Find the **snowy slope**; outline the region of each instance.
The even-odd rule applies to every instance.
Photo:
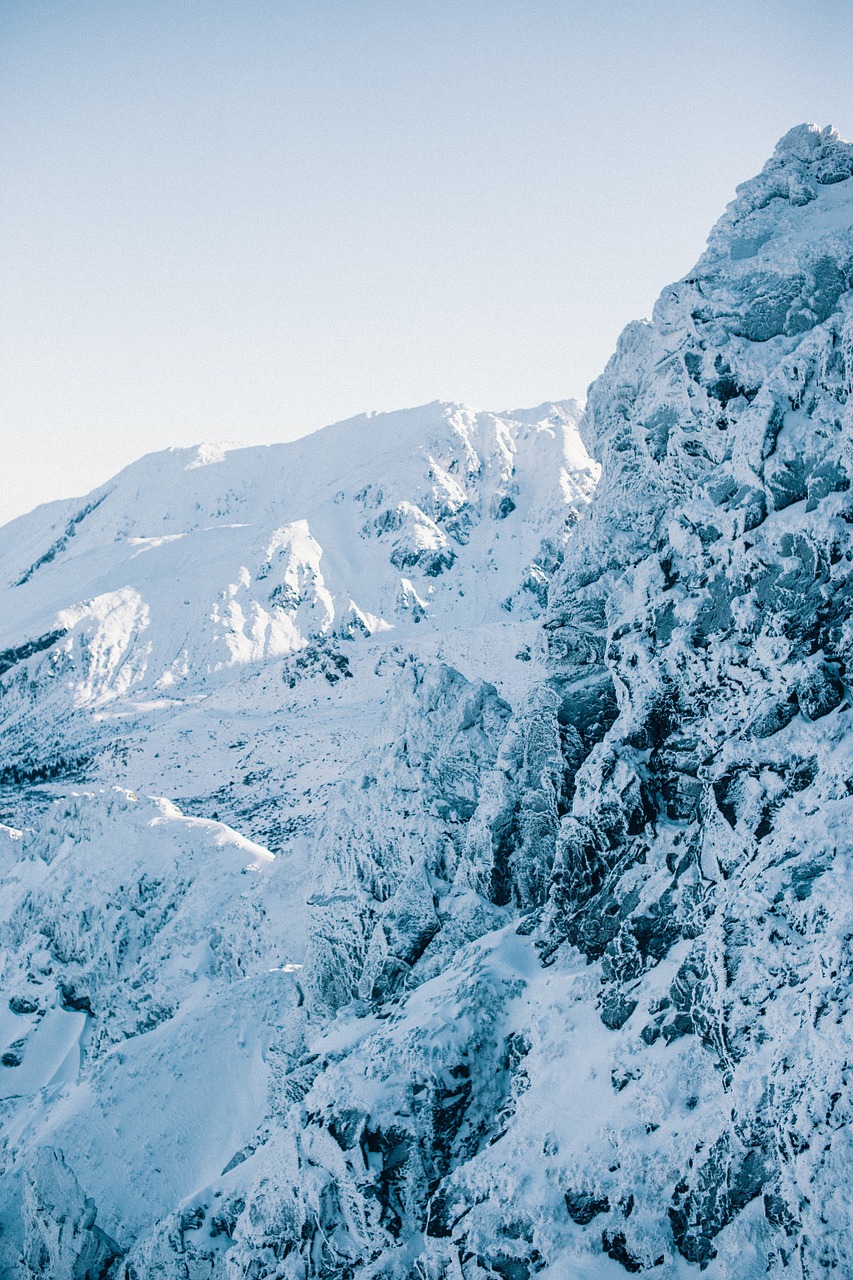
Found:
[[[40,802],[32,785],[55,779],[102,781],[170,795],[195,811],[229,818],[278,848],[288,830],[288,813],[304,809],[304,772],[318,766],[317,750],[303,743],[302,712],[317,706],[309,736],[330,707],[325,733],[335,775],[350,757],[335,752],[335,707],[343,684],[356,677],[347,696],[368,727],[380,695],[371,676],[381,654],[397,645],[429,644],[444,636],[451,662],[477,674],[492,643],[506,651],[491,665],[512,672],[515,654],[532,638],[529,622],[543,612],[550,578],[594,485],[595,472],[576,434],[577,405],[569,403],[499,416],[443,405],[352,420],[288,445],[270,448],[177,450],[145,458],[83,500],[49,505],[5,527],[0,544],[0,732],[5,756],[0,778],[0,816],[19,826]],[[285,732],[274,717],[298,712]],[[262,813],[260,790],[277,797]]]

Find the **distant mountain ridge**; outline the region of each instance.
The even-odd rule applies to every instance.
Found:
[[[562,554],[566,522],[575,518],[591,495],[595,472],[574,430],[580,408],[571,402],[501,417],[444,404],[351,420],[287,445],[228,450],[207,447],[149,455],[79,502],[53,503],[5,528],[0,573],[10,589],[0,628],[6,659],[55,630],[85,632],[98,658],[85,673],[86,697],[102,698],[136,687],[165,690],[235,664],[295,652],[310,636],[367,634],[452,613],[458,622],[494,620],[496,607],[529,616],[541,611],[549,576]],[[482,568],[499,577],[485,592],[476,590]],[[59,649],[72,653],[70,638]]]
[[[49,505],[8,525],[0,542],[0,580],[6,584],[0,616],[0,817],[19,825],[51,799],[53,782],[90,780],[167,793],[203,812],[249,823],[249,833],[279,848],[279,832],[295,802],[288,788],[275,815],[272,794],[259,804],[259,778],[307,768],[317,751],[281,732],[274,716],[307,698],[347,681],[355,668],[378,661],[352,642],[374,639],[382,654],[396,645],[442,643],[466,655],[477,628],[488,637],[462,663],[478,673],[492,644],[507,648],[511,668],[536,634],[529,624],[545,611],[548,586],[598,476],[577,435],[578,404],[571,401],[501,416],[438,403],[393,414],[363,416],[283,446],[228,450],[206,447],[149,455],[84,499]],[[384,697],[368,674],[355,682],[367,727]],[[202,747],[186,752],[182,743],[202,718],[207,725]],[[256,732],[247,737],[234,722],[252,703]],[[234,774],[234,746],[242,739],[240,773]],[[271,785],[282,798],[281,776]]]

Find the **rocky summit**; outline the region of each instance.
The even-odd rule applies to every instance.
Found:
[[[174,451],[145,458],[85,499],[43,507],[0,530],[0,1226],[0,1274],[28,1280],[610,1280],[647,1271],[663,1280],[853,1276],[848,1174],[853,1165],[853,745],[849,673],[853,666],[853,147],[831,130],[802,125],[785,136],[761,173],[739,188],[692,273],[662,293],[650,322],[630,324],[587,400],[491,414],[448,404],[354,420],[276,449]]]

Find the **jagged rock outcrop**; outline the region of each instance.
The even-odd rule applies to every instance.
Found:
[[[834,1196],[834,1153],[847,1142],[830,1117],[843,1100],[850,1028],[843,1013],[848,970],[842,941],[851,901],[837,886],[850,846],[844,836],[850,758],[845,677],[850,665],[850,607],[853,348],[850,305],[853,282],[853,148],[828,130],[800,127],[785,137],[761,175],[741,188],[693,273],[661,296],[651,325],[632,325],[590,395],[584,437],[604,464],[594,515],[576,541],[547,624],[555,670],[574,679],[578,655],[613,678],[620,714],[577,775],[575,806],[561,833],[543,945],[565,937],[602,966],[601,1011],[606,1025],[638,1028],[637,1073],[655,1045],[694,1035],[705,1047],[719,1077],[719,1099],[706,1114],[702,1156],[685,1151],[667,1200],[674,1241],[684,1258],[704,1266],[715,1256],[717,1236],[751,1203],[764,1197],[767,1266],[797,1265],[806,1274],[852,1265],[842,1233],[824,1231],[812,1207]],[[684,955],[664,997],[650,997],[654,971],[681,949]],[[811,1122],[791,1148],[791,1117],[804,1107]]]
[[[29,1280],[105,1280],[122,1254],[119,1246],[96,1225],[97,1211],[91,1199],[85,1197],[72,1171],[65,1162],[62,1152],[49,1147],[42,1147],[34,1153],[25,1172],[23,1206],[25,1237],[23,1257],[23,1274]]]
[[[309,947],[306,962],[307,986],[320,1006],[333,1011],[357,998],[382,1004],[409,985],[440,969],[468,932],[475,937],[501,917],[484,903],[476,903],[456,884],[460,862],[486,779],[491,774],[511,710],[492,685],[468,681],[460,672],[444,664],[425,666],[408,660],[399,669],[385,746],[375,748],[363,761],[363,769],[339,788],[318,835],[309,900]]]

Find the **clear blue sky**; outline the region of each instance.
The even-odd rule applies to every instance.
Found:
[[[146,450],[210,439],[257,443],[288,439],[346,415],[443,398],[497,409],[586,393],[626,321],[648,313],[661,287],[689,269],[737,183],[758,170],[789,126],[810,119],[853,136],[853,5],[837,2],[513,0],[394,0],[0,0],[0,521],[52,497],[82,493]]]

